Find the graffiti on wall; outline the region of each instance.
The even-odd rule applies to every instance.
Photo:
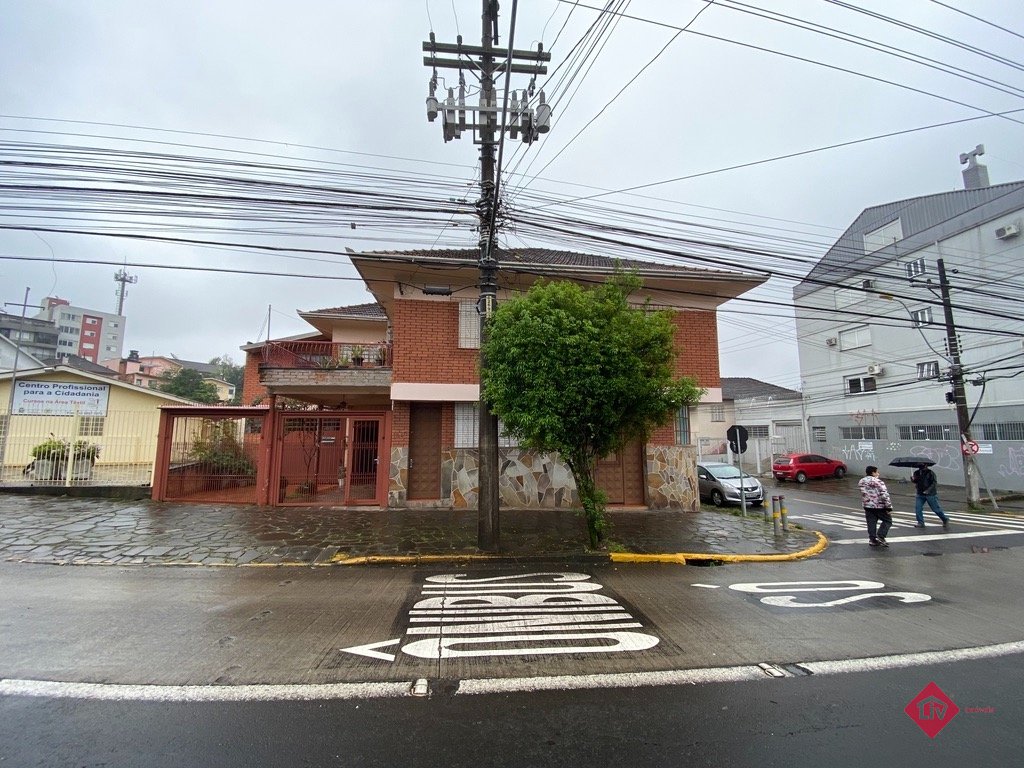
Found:
[[[861,447],[853,445],[841,447],[841,451],[843,458],[846,462],[855,461],[872,461],[876,460],[875,452],[873,447]]]
[[[913,445],[906,449],[906,455],[928,459],[935,462],[933,469],[962,470],[962,461],[961,456],[957,448],[947,446]]]
[[[999,474],[1003,477],[1024,477],[1024,448],[1011,448],[1008,449],[1008,463],[999,465]]]
[[[871,426],[881,426],[878,411],[873,409],[861,409],[848,414],[851,424],[858,426],[870,425]]]

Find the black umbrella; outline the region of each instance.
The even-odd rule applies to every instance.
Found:
[[[898,457],[889,462],[889,466],[912,468],[932,466],[937,462],[923,457]]]

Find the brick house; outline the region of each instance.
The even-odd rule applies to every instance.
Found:
[[[266,459],[266,503],[286,503],[316,493],[318,502],[399,507],[414,506],[475,507],[477,499],[477,424],[479,328],[476,250],[356,253],[350,257],[375,302],[298,313],[314,330],[302,335],[247,344],[242,403],[269,409],[280,446],[275,457]],[[708,391],[703,402],[721,402],[716,307],[764,282],[765,276],[626,260],[621,266],[636,270],[645,285],[637,298],[674,311],[678,374],[692,376]],[[597,475],[612,504],[691,509],[697,502],[692,489],[696,451],[691,442],[688,409],[655,431],[646,445],[634,444],[600,462]],[[576,501],[572,476],[556,457],[533,455],[501,437],[501,504],[512,507],[568,507]],[[539,278],[572,280],[591,285],[605,281],[616,269],[616,260],[594,255],[536,249],[514,249],[500,252],[499,302],[525,290]]]

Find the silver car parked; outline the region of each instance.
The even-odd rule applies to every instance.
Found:
[[[716,506],[741,503],[740,493],[741,471],[731,464],[711,462],[697,465],[699,493],[702,500],[708,499]],[[742,485],[747,504],[754,506],[762,506],[764,499],[764,490],[758,479],[744,472],[742,476]]]

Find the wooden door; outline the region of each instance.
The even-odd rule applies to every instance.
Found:
[[[644,448],[642,443],[634,442],[624,446],[621,450],[599,460],[597,464],[596,479],[598,488],[605,492],[608,504],[625,505],[640,505],[645,504]]]
[[[441,408],[439,404],[421,403],[412,403],[410,411],[410,437],[408,483],[408,499],[413,500],[439,500],[440,494]]]

